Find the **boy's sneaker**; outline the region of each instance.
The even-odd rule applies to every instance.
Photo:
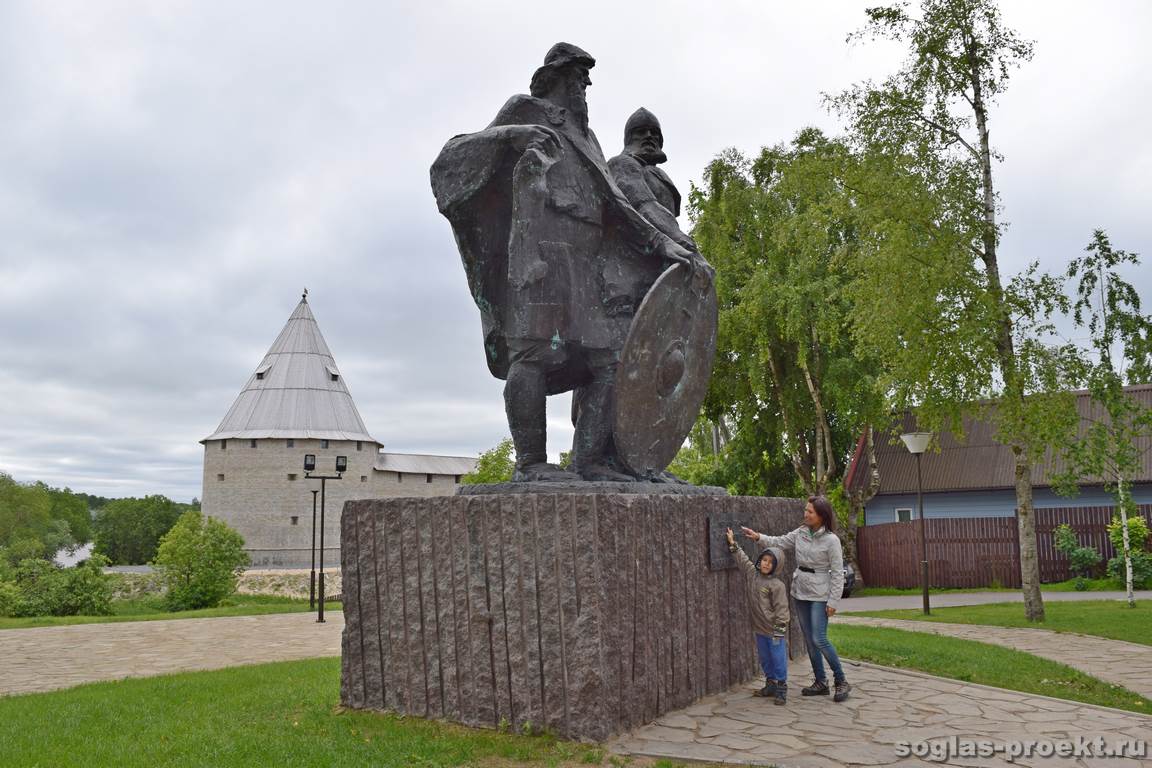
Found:
[[[833,698],[833,702],[843,702],[848,698],[852,687],[845,679],[835,681],[834,687],[835,691]]]
[[[818,680],[801,690],[801,694],[804,696],[809,696],[828,695],[829,693],[827,682]]]
[[[775,688],[774,701],[772,702],[776,705],[786,705],[787,689],[787,681],[779,681]]]
[[[755,692],[753,695],[759,697],[771,698],[775,695],[776,689],[776,681],[772,680],[766,680],[765,686],[761,689]]]

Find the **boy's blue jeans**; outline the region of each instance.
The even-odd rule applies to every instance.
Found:
[[[773,637],[756,634],[757,649],[761,666],[767,680],[785,681],[787,677],[788,656],[787,651],[787,639],[783,637]]]
[[[845,679],[837,653],[827,637],[828,618],[826,612],[827,601],[812,601],[795,599],[796,609],[806,644],[815,679],[822,682],[827,680],[823,662],[826,658],[836,681]]]

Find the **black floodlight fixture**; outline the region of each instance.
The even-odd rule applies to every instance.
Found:
[[[336,456],[336,473],[343,473],[347,471],[347,467],[348,461],[346,456]]]
[[[316,466],[316,458],[314,454],[306,454],[304,458],[304,470],[307,472],[311,472],[315,470]]]

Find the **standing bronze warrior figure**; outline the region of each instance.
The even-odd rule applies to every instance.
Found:
[[[682,264],[684,290],[703,298],[703,327],[714,348],[715,304],[710,268],[676,224],[680,195],[656,164],[663,161],[662,136],[654,116],[642,109],[628,122],[625,152],[608,164],[589,125],[585,93],[595,59],[573,44],[557,43],[531,78],[530,94],[510,97],[487,129],[451,138],[431,168],[431,182],[440,210],[452,224],[473,297],[481,312],[487,363],[493,375],[505,380],[505,408],[516,449],[516,481],[667,479],[657,461],[628,461],[615,440],[625,413],[617,413],[617,374],[638,307],[669,265]],[[702,354],[691,348],[692,339],[654,340],[646,337],[633,356],[666,379],[667,397],[698,395]],[[571,472],[546,462],[545,396],[573,390],[574,437]],[[661,433],[655,442],[666,444],[671,436]],[[658,318],[659,307],[647,313]]]

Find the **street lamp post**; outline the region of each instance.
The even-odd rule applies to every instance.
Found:
[[[927,448],[932,438],[932,432],[915,432],[903,434],[901,438],[910,452],[915,455],[917,468],[918,509],[920,532],[921,566],[921,573],[923,604],[923,614],[930,615],[929,584],[926,527],[924,514],[923,495],[923,487],[921,467],[921,457]]]
[[[324,565],[324,541],[326,480],[339,480],[347,469],[347,456],[337,456],[335,465],[336,475],[319,475],[313,474],[316,467],[316,457],[312,454],[306,454],[304,460],[305,477],[311,479],[321,479],[320,498],[320,544],[319,557],[320,561],[319,576],[319,593],[317,623],[324,623],[325,580]],[[315,501],[315,491],[313,491]]]
[[[316,548],[317,498],[318,490],[311,490],[312,496],[312,525],[311,548],[310,599],[310,610],[315,610],[316,570]]]

